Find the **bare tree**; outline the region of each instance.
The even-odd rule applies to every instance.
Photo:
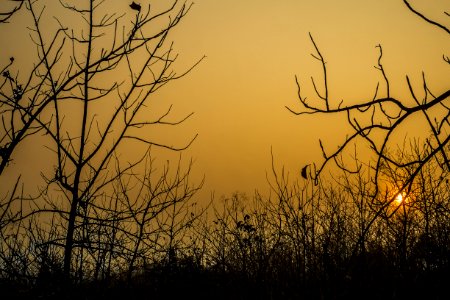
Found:
[[[449,131],[450,105],[449,107],[450,90],[446,90],[435,93],[429,89],[425,75],[422,73],[422,100],[406,75],[406,81],[413,103],[411,106],[409,99],[397,99],[391,95],[391,83],[382,63],[383,53],[381,45],[377,46],[379,53],[378,63],[375,67],[379,70],[382,78],[382,85],[377,84],[373,98],[358,104],[347,105],[344,101],[334,104],[329,95],[327,68],[326,61],[315,40],[310,33],[310,38],[315,50],[312,56],[319,61],[323,71],[323,83],[321,88],[312,77],[312,84],[318,99],[311,101],[302,95],[302,86],[296,76],[298,98],[302,109],[298,111],[287,107],[290,112],[296,115],[312,114],[335,115],[345,116],[352,131],[334,151],[327,151],[323,143],[319,140],[324,160],[314,170],[312,175],[313,179],[317,179],[327,166],[335,165],[341,170],[349,174],[356,174],[361,172],[361,167],[367,167],[374,188],[370,189],[369,202],[375,212],[365,224],[364,234],[359,237],[361,244],[370,228],[378,217],[394,202],[398,193],[410,193],[416,179],[426,165],[436,161],[439,169],[443,172],[450,170],[449,151],[450,140]],[[422,144],[418,152],[407,159],[392,150],[397,146],[396,136],[402,131],[401,126],[418,115],[422,115],[426,121],[428,127],[424,129],[431,134]],[[374,163],[357,164],[354,168],[346,164],[342,158],[353,151],[356,144],[365,144],[374,158]],[[396,193],[390,193],[388,199],[383,200],[386,194],[386,175],[383,170],[408,169],[408,174],[396,188]],[[414,9],[408,1],[404,0],[405,6],[411,11],[430,24],[449,33],[449,29],[441,24],[428,18],[423,14]],[[444,55],[444,63],[450,63],[449,59]]]
[[[123,12],[111,10],[106,1],[60,1],[58,7],[52,7],[52,11],[56,11],[54,28],[42,25],[46,15],[45,2],[28,0],[25,5],[31,19],[30,36],[36,47],[36,61],[28,75],[13,76],[9,70],[14,62],[13,58],[3,71],[4,80],[1,86],[3,129],[1,143],[2,157],[0,172],[6,167],[15,148],[25,137],[41,132],[46,134],[41,138],[42,144],[54,153],[53,174],[43,174],[46,184],[38,196],[21,215],[21,219],[44,213],[57,214],[64,237],[53,242],[63,247],[64,276],[69,277],[75,267],[73,255],[75,249],[93,247],[87,240],[93,228],[109,227],[115,229],[119,216],[113,212],[115,200],[112,196],[115,182],[119,182],[128,174],[141,170],[150,146],[179,151],[186,149],[192,143],[196,136],[179,146],[156,142],[150,133],[158,126],[171,126],[181,124],[193,114],[177,119],[172,118],[172,106],[167,106],[166,111],[156,116],[152,115],[154,93],[171,81],[184,77],[199,63],[201,59],[180,74],[173,70],[178,56],[173,49],[173,43],[168,42],[168,36],[190,10],[192,4],[175,0],[163,5],[141,6],[123,4]],[[160,204],[162,210],[183,199],[171,197],[166,204]],[[138,151],[137,158],[124,158],[131,147]],[[166,186],[168,194],[186,179],[181,178],[172,186]],[[77,261],[85,260],[78,256]],[[101,222],[99,218],[108,217]],[[139,214],[134,212],[135,219]]]

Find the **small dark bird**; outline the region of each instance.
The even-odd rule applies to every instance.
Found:
[[[303,167],[301,171],[301,175],[304,179],[308,179],[307,172],[307,167],[310,165],[307,165]]]
[[[140,12],[141,8],[141,5],[137,3],[135,3],[134,1],[130,4],[130,8],[139,12]]]

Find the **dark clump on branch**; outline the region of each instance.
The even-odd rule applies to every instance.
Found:
[[[134,1],[130,4],[130,8],[139,12],[140,12],[141,8],[141,5],[137,3],[135,3]]]
[[[309,165],[307,165],[303,167],[301,171],[301,175],[304,179],[308,179],[307,173],[307,169]]]

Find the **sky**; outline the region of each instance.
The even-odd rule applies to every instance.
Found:
[[[327,62],[331,104],[344,100],[346,104],[372,99],[376,84],[383,79],[375,68],[379,53],[376,47],[380,43],[383,48],[383,63],[390,80],[394,97],[405,99],[409,96],[404,75],[409,75],[415,85],[421,86],[422,70],[426,74],[430,88],[437,93],[448,89],[449,67],[442,59],[443,54],[450,55],[450,41],[446,33],[426,23],[408,10],[401,0],[362,1],[358,0],[318,0],[314,1],[298,0],[269,1],[265,0],[196,0],[191,10],[170,37],[174,42],[174,48],[180,55],[177,62],[179,70],[186,69],[202,57],[207,56],[188,76],[165,87],[156,97],[165,103],[173,104],[175,114],[182,115],[194,112],[193,116],[184,124],[167,132],[160,132],[161,136],[181,145],[198,133],[198,138],[183,154],[184,159],[194,159],[193,180],[199,180],[205,175],[205,184],[200,195],[206,197],[213,192],[219,196],[239,191],[251,194],[256,189],[262,192],[268,192],[266,174],[271,172],[271,150],[278,168],[284,167],[295,177],[299,177],[300,169],[307,164],[321,161],[319,138],[330,148],[336,147],[346,134],[345,120],[328,116],[294,116],[284,106],[299,110],[295,78],[297,74],[303,88],[302,93],[311,100],[315,99],[310,77],[321,83],[321,65],[310,55],[314,50],[307,33],[311,33]],[[429,17],[449,23],[442,11],[450,11],[449,1],[415,0],[410,3]],[[13,35],[6,36],[2,32],[4,45],[16,42]],[[23,154],[33,151],[30,144]],[[421,130],[412,125],[410,131]],[[7,53],[2,53],[2,59],[9,57]]]
[[[206,176],[204,192],[216,191],[216,195],[228,194],[234,191],[252,193],[255,188],[266,193],[268,189],[266,173],[270,173],[272,148],[277,168],[285,167],[293,177],[298,177],[301,167],[312,162],[320,163],[322,157],[318,141],[322,138],[326,147],[333,148],[346,136],[345,120],[332,117],[293,116],[285,107],[299,108],[294,76],[297,75],[304,88],[303,95],[314,100],[310,76],[321,82],[321,66],[310,55],[314,50],[307,33],[312,34],[327,62],[331,102],[336,104],[342,99],[350,103],[372,99],[376,84],[383,79],[375,68],[379,53],[375,46],[381,44],[383,48],[383,64],[391,82],[393,96],[403,99],[409,98],[405,77],[407,74],[419,88],[422,70],[426,75],[432,90],[439,93],[448,88],[449,69],[441,55],[450,53],[450,42],[446,33],[426,23],[408,10],[402,1],[383,0],[377,1],[344,0],[290,1],[238,1],[198,0],[179,28],[174,39],[183,61],[192,61],[204,54],[208,57],[190,75],[163,92],[173,96],[178,109],[196,112],[186,127],[188,132],[198,132],[199,138],[186,153],[195,159],[195,171]],[[450,10],[448,1],[410,1],[429,17],[447,21],[442,11]],[[419,130],[412,125],[411,131]]]

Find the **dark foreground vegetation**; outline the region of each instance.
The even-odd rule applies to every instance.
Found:
[[[312,163],[293,176],[273,165],[268,181],[270,193],[249,196],[237,193],[220,199],[197,199],[195,195],[203,183],[191,183],[190,176],[192,164],[184,161],[158,163],[154,150],[165,149],[171,153],[185,149],[193,142],[195,136],[177,145],[159,140],[149,133],[185,122],[191,115],[178,119],[172,117],[172,106],[154,103],[154,94],[170,82],[185,77],[199,61],[179,74],[174,71],[177,57],[169,40],[172,32],[192,7],[183,1],[152,2],[152,6],[134,2],[108,7],[105,1],[51,1],[51,18],[47,18],[46,1],[8,1],[10,7],[0,11],[0,31],[18,16],[27,17],[25,36],[36,51],[27,55],[32,64],[28,65],[12,55],[1,61],[0,102],[0,298],[5,299],[171,299],[448,299],[450,294],[450,122],[450,90],[431,91],[423,73],[420,99],[407,76],[406,83],[411,95],[407,100],[392,97],[393,86],[382,64],[383,51],[380,44],[377,67],[381,77],[373,99],[357,104],[336,102],[329,98],[326,60],[312,35],[313,56],[323,69],[323,85],[311,80],[317,99],[304,97],[302,86],[297,79],[299,108],[288,108],[294,114],[344,115],[351,131],[333,153],[320,141],[324,161],[317,165]],[[49,151],[47,169],[13,172],[16,160],[24,159],[18,153],[30,139],[38,152],[41,147]],[[424,131],[416,138],[407,138],[399,147],[398,138],[409,121],[418,119],[422,118]],[[444,22],[431,20],[403,0],[406,8],[435,29],[450,33]],[[21,175],[40,174],[41,182],[24,182]],[[444,55],[443,63],[450,64],[450,59]]]
[[[70,283],[65,282],[61,249],[51,228],[44,236],[39,226],[32,228],[30,223],[23,222],[24,230],[5,236],[1,258],[3,294],[12,296],[78,299],[118,298],[142,295],[144,299],[161,299],[169,297],[235,299],[336,299],[354,298],[377,299],[406,299],[411,298],[444,299],[448,297],[450,277],[450,193],[448,173],[437,175],[431,166],[420,174],[420,179],[404,198],[385,205],[390,198],[389,192],[374,201],[370,198],[373,186],[360,175],[316,185],[310,180],[288,182],[287,174],[274,174],[271,184],[273,190],[270,196],[255,195],[250,199],[240,193],[215,201],[212,207],[200,211],[191,205],[172,218],[166,218],[165,224],[174,224],[163,230],[159,228],[141,240],[137,253],[128,250],[137,246],[120,234],[114,235],[108,223],[85,226],[84,230],[91,231],[85,241],[80,240],[74,252]],[[116,222],[116,232],[125,231],[125,223]],[[148,223],[145,232],[160,225]]]

